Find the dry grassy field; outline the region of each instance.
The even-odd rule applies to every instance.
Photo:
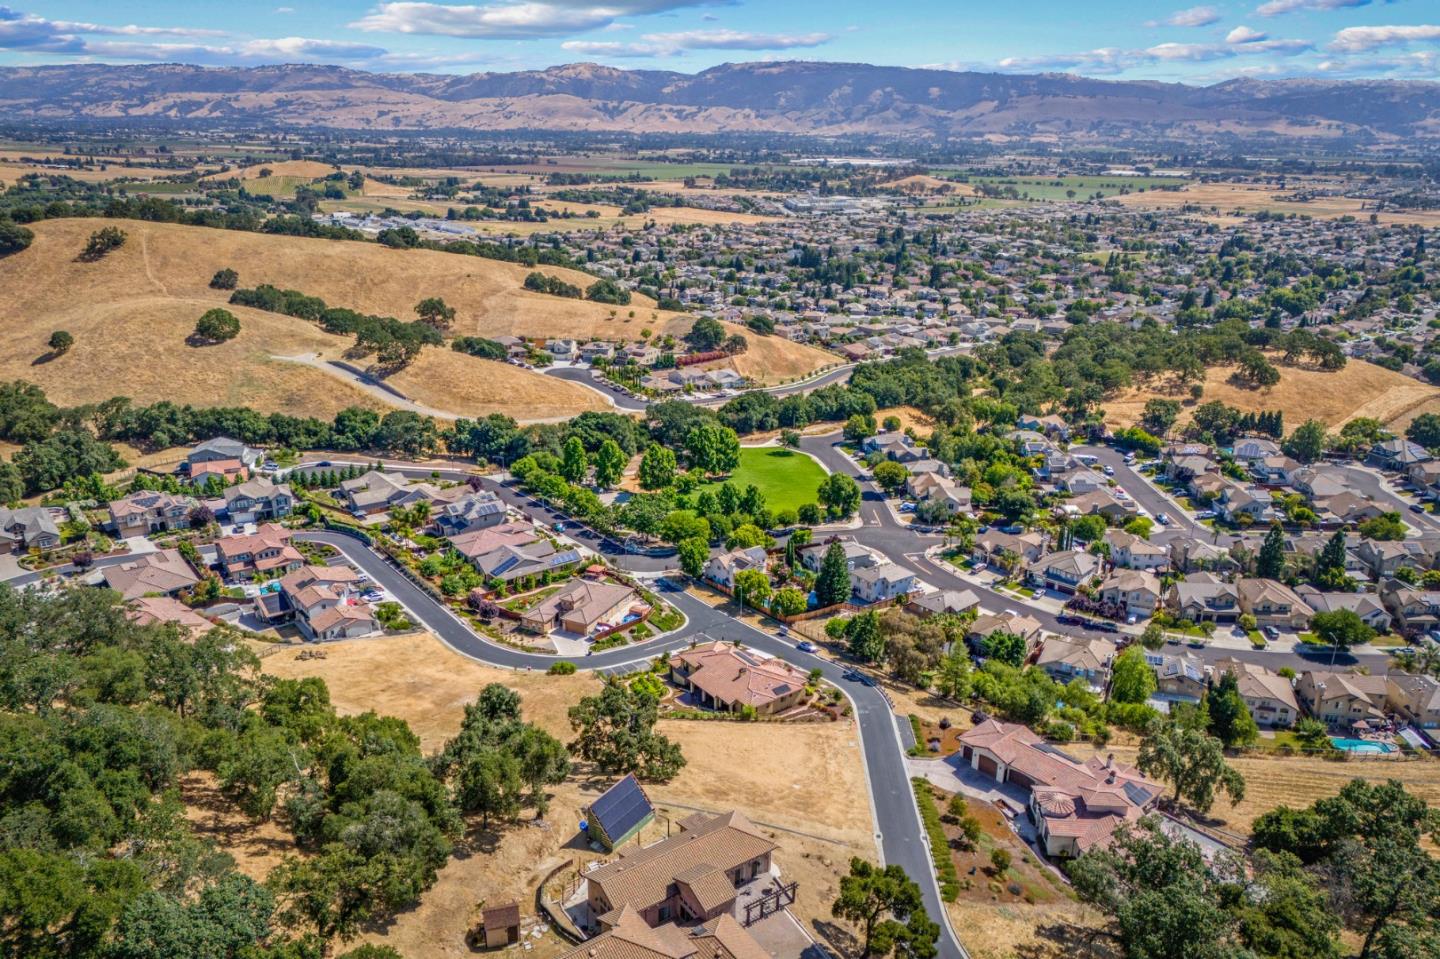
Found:
[[[793,910],[816,935],[833,934],[843,944],[845,933],[835,929],[828,913],[851,855],[875,856],[870,813],[855,728],[849,723],[785,726],[666,721],[661,731],[680,742],[690,765],[671,783],[645,786],[661,814],[641,838],[648,843],[663,836],[668,825],[698,809],[717,811],[738,808],[763,827],[781,847],[776,859],[787,876],[799,880],[801,893]],[[264,659],[265,672],[282,677],[324,677],[338,711],[349,713],[370,710],[407,719],[429,753],[457,731],[464,707],[489,682],[501,682],[521,693],[523,715],[564,740],[571,735],[565,713],[570,704],[598,688],[598,679],[583,675],[561,677],[489,668],[455,653],[424,633],[412,636],[325,644],[325,659],[298,660],[298,649],[283,649]],[[582,769],[555,790],[548,822],[536,824],[527,813],[523,823],[489,831],[473,828],[420,905],[363,939],[393,946],[406,956],[468,956],[463,940],[478,901],[516,899],[525,915],[532,914],[534,888],[545,873],[568,860],[586,861],[597,857],[576,837],[575,824],[581,811],[610,781]],[[191,816],[259,875],[279,857],[268,835],[248,836],[233,827],[234,813],[202,783],[186,788],[205,805]],[[549,936],[533,941],[536,959],[560,952],[560,942]]]
[[[94,402],[120,393],[140,402],[166,399],[203,405],[228,404],[325,417],[348,405],[385,406],[381,398],[320,371],[273,358],[313,353],[339,359],[353,341],[324,333],[308,321],[235,307],[243,331],[234,341],[196,348],[184,343],[204,310],[225,304],[228,294],[207,287],[213,272],[228,265],[240,270],[242,286],[270,283],[320,296],[329,303],[408,319],[418,299],[439,294],[458,309],[457,334],[595,335],[581,330],[610,326],[633,338],[646,320],[610,317],[610,307],[523,291],[523,266],[429,251],[393,251],[379,245],[306,239],[127,221],[118,224],[130,235],[127,244],[96,263],[77,262],[76,257],[98,221],[79,219],[38,222],[31,248],[6,260],[0,272],[0,377],[33,380],[60,403]],[[504,410],[522,420],[568,415],[604,405],[593,390],[504,364],[488,363],[430,348],[412,368],[396,377],[395,386],[418,402],[465,416]],[[77,341],[66,355],[41,363],[51,330],[68,329]]]
[[[262,171],[270,171],[263,176],[283,177],[296,177],[310,179],[322,178],[338,171],[335,166],[316,161],[302,160],[284,160],[264,163],[215,173],[201,179],[210,180],[226,180],[230,179],[251,180],[263,178]]]
[[[1287,429],[1313,417],[1333,429],[1356,417],[1373,417],[1386,424],[1407,422],[1419,407],[1440,400],[1440,389],[1364,361],[1350,360],[1343,370],[1333,372],[1280,366],[1281,381],[1273,387],[1255,390],[1230,383],[1233,368],[1217,367],[1207,370],[1201,403],[1218,400],[1245,411],[1282,410]],[[1129,426],[1139,421],[1146,401],[1158,397],[1182,400],[1181,424],[1188,421],[1196,404],[1190,403],[1187,391],[1171,381],[1125,391],[1102,404],[1108,426]]]
[[[1319,219],[1335,219],[1346,216],[1368,219],[1372,210],[1363,199],[1345,196],[1323,197],[1304,202],[1282,199],[1296,192],[1293,187],[1282,190],[1272,186],[1241,183],[1195,183],[1178,190],[1150,190],[1117,196],[1112,199],[1130,208],[1171,210],[1193,205],[1204,210],[1214,209],[1222,213],[1249,213],[1265,211],[1309,216]],[[1377,215],[1379,223],[1387,224],[1433,226],[1440,225],[1440,211],[1379,211]]]

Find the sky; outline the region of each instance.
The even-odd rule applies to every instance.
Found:
[[[10,0],[15,6],[0,6],[0,65],[181,62],[215,67],[307,62],[386,72],[464,73],[534,69],[581,61],[692,73],[725,62],[795,59],[1018,73],[1065,72],[1094,77],[1211,83],[1237,77],[1378,77],[1440,81],[1440,0],[1239,0],[1191,5],[1125,0],[902,0],[886,4],[863,0],[477,0],[469,3],[374,0],[125,0],[124,4],[91,0]]]

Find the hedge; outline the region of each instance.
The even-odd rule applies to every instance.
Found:
[[[947,902],[957,901],[960,889],[958,874],[952,858],[949,854],[949,841],[944,833],[940,813],[935,804],[928,780],[915,776],[911,781],[917,804],[931,847],[931,853],[942,896]]]

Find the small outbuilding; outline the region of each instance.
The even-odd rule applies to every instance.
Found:
[[[654,807],[633,775],[627,775],[607,790],[588,807],[585,828],[587,836],[608,851],[612,851],[637,833],[655,817]]]
[[[483,944],[486,948],[495,948],[510,945],[520,941],[520,912],[518,903],[511,901],[484,908],[482,912],[482,927],[481,932]]]

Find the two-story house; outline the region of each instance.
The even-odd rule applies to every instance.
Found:
[[[1167,568],[1170,562],[1170,552],[1166,547],[1149,541],[1139,536],[1120,529],[1111,528],[1106,530],[1102,540],[1109,548],[1110,560],[1114,566],[1134,570],[1161,571]]]
[[[1045,555],[1030,565],[1026,572],[1027,581],[1034,586],[1069,594],[1075,593],[1082,584],[1099,574],[1103,565],[1098,557],[1085,551],[1072,549],[1059,551]]]
[[[1290,680],[1261,666],[1227,658],[1216,661],[1213,666],[1217,677],[1228,673],[1235,675],[1238,693],[1257,725],[1268,728],[1292,726],[1299,715],[1299,705]]]
[[[1113,571],[1101,584],[1099,593],[1102,601],[1124,607],[1127,615],[1140,619],[1151,617],[1159,605],[1161,594],[1160,580],[1155,574],[1144,570],[1131,570],[1122,569]]]
[[[1116,654],[1116,644],[1107,639],[1090,639],[1075,637],[1052,636],[1045,639],[1034,665],[1063,685],[1078,677],[1094,688],[1103,688],[1108,678],[1110,666]]]
[[[1236,584],[1242,611],[1255,617],[1257,625],[1261,627],[1270,626],[1293,630],[1304,629],[1315,612],[1294,590],[1277,580],[1261,578],[1242,578]]]
[[[918,585],[916,575],[891,561],[873,566],[859,569],[851,574],[851,583],[855,596],[863,602],[872,603],[889,601],[915,591]]]
[[[1369,676],[1328,671],[1313,670],[1302,673],[1295,686],[1296,697],[1310,715],[1332,727],[1348,730],[1358,722],[1383,721],[1388,681],[1384,675]]]
[[[233,581],[258,574],[268,576],[286,573],[297,569],[304,564],[304,558],[291,543],[292,531],[274,524],[260,526],[254,534],[238,534],[221,538],[215,544],[221,574],[226,580]]]
[[[1185,580],[1174,583],[1165,596],[1166,609],[1175,617],[1193,622],[1214,622],[1218,624],[1231,624],[1237,620],[1241,611],[1238,591],[1235,586],[1212,573],[1201,572],[1188,575]]]
[[[296,501],[292,489],[286,484],[276,484],[263,477],[256,477],[237,485],[226,488],[223,495],[227,515],[232,522],[239,523],[259,522],[279,519],[292,513]]]
[[[142,537],[151,533],[190,527],[190,515],[199,505],[198,500],[191,496],[170,494],[165,492],[140,490],[108,503],[109,527],[118,538]]]

